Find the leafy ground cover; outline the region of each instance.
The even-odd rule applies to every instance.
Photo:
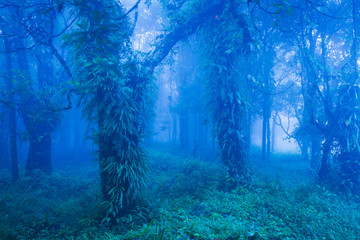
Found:
[[[253,160],[252,165],[254,169],[253,183],[251,186],[230,191],[223,191],[226,179],[219,164],[184,157],[156,150],[150,149],[148,154],[151,165],[148,185],[143,200],[135,211],[122,218],[114,228],[101,223],[102,212],[98,173],[94,168],[58,170],[50,176],[39,174],[32,176],[23,176],[16,186],[0,185],[0,239],[102,239],[106,240],[145,239],[157,240],[164,239],[224,240],[255,239],[360,239],[360,216],[359,201],[355,198],[347,199],[311,182],[311,173],[296,155],[276,155],[267,165]],[[255,154],[252,159],[259,159]],[[4,171],[1,178],[6,178]]]

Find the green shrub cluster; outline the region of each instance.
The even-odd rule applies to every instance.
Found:
[[[253,176],[254,182],[250,187],[239,187],[231,191],[223,191],[225,173],[220,165],[195,159],[179,157],[168,153],[150,149],[148,154],[151,165],[147,190],[143,202],[139,202],[137,208],[120,219],[119,224],[111,227],[101,223],[103,209],[97,207],[102,202],[101,198],[98,173],[96,169],[85,169],[74,171],[64,170],[50,176],[38,174],[34,176],[23,177],[16,186],[0,190],[0,239],[87,239],[126,240],[135,239],[165,240],[180,239],[196,240],[281,239],[359,239],[360,227],[357,223],[360,221],[359,203],[354,200],[337,195],[322,187],[311,183],[288,185],[285,178],[268,177],[268,181],[263,181],[265,172],[260,171]],[[300,173],[302,168],[299,163]],[[272,170],[268,165],[267,170]]]

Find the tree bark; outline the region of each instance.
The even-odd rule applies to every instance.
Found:
[[[10,150],[9,143],[9,116],[9,112],[8,108],[4,105],[0,105],[0,153],[1,151],[0,158],[0,169],[11,169],[9,153],[9,148]]]
[[[356,83],[358,78],[358,43],[357,45],[358,38],[357,19],[357,12],[359,8],[358,8],[357,4],[357,0],[352,0],[352,11],[353,31],[353,41],[351,49],[351,56],[353,71],[353,83]]]
[[[189,130],[188,123],[188,113],[186,110],[185,112],[180,114],[180,120],[179,118],[180,124],[180,144],[183,149],[188,149],[189,147],[189,138],[188,134]]]
[[[16,133],[17,125],[16,114],[14,94],[14,87],[12,82],[13,80],[13,76],[12,71],[13,71],[11,55],[10,50],[11,49],[9,40],[6,37],[4,40],[6,52],[6,66],[8,79],[7,82],[7,88],[10,93],[10,97],[9,101],[14,103],[9,106],[9,125],[10,145],[11,167],[12,179],[12,183],[15,184],[15,183],[19,178],[18,160],[17,149]]]
[[[29,150],[26,165],[26,172],[29,173],[35,169],[39,169],[48,173],[52,172],[51,153],[52,138],[51,135],[54,129],[53,122],[53,112],[45,108],[45,106],[38,98],[35,94],[35,91],[33,87],[33,82],[30,75],[29,66],[26,53],[24,50],[18,50],[17,54],[18,56],[18,65],[24,76],[25,80],[29,82],[26,88],[28,88],[26,93],[24,93],[21,97],[22,102],[20,111],[29,137]],[[17,42],[19,47],[23,48],[23,43],[19,39]]]
[[[271,91],[272,93],[271,84],[271,71],[273,64],[273,56],[274,52],[266,43],[264,47],[265,49],[264,56],[262,60],[263,64],[262,69],[264,83],[263,96],[263,118],[262,141],[262,160],[264,161],[269,159],[270,155],[270,144],[271,146],[270,137],[270,128],[271,106]]]
[[[200,26],[205,25],[206,21],[216,16],[221,14],[224,10],[228,1],[229,0],[208,0],[208,4],[204,4],[205,7],[199,12],[197,14],[189,15],[192,16],[188,19],[179,20],[174,29],[167,33],[156,45],[155,49],[148,53],[143,63],[143,67],[148,68],[148,71],[153,72],[155,68],[161,63],[173,48],[178,42],[186,38],[196,32]]]
[[[272,124],[271,139],[272,137],[271,144],[271,152],[275,152],[275,141],[276,137],[275,132],[276,129],[275,118],[277,115],[277,111],[272,119]]]
[[[264,96],[263,109],[262,133],[262,160],[265,161],[267,160],[266,155],[267,157],[266,150],[266,145],[267,135],[266,133],[268,128],[267,127],[267,115],[266,110],[267,110],[265,98],[265,94]]]
[[[330,152],[333,139],[332,137],[327,138],[329,139],[325,139],[325,141],[323,145],[321,163],[320,169],[318,175],[320,181],[323,181],[327,179],[330,171],[328,160],[329,154]]]

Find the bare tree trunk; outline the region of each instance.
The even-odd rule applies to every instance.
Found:
[[[321,163],[320,169],[318,175],[320,181],[327,179],[330,170],[329,167],[328,159],[331,148],[332,143],[333,139],[331,136],[330,138],[326,139],[323,145]]]
[[[194,129],[193,133],[194,131],[193,138],[193,154],[191,154],[195,157],[197,156],[197,152],[199,144],[199,140],[198,131],[199,131],[198,124],[198,114],[196,113],[194,113]]]
[[[353,41],[351,49],[351,60],[352,60],[354,83],[357,81],[358,77],[358,62],[357,64],[358,58],[358,46],[357,42],[358,38],[357,19],[357,16],[356,11],[358,11],[357,0],[352,0],[352,5],[353,5],[352,9],[353,31]]]
[[[20,111],[27,131],[29,135],[29,147],[28,158],[26,164],[26,171],[29,173],[36,168],[48,173],[52,172],[51,153],[52,137],[51,135],[54,127],[52,121],[51,123],[52,114],[49,109],[45,109],[45,107],[35,94],[30,74],[28,61],[26,53],[24,50],[18,50],[17,54],[18,56],[18,65],[20,70],[24,73],[24,77],[28,80],[30,79],[28,88],[30,89],[28,94],[23,97]],[[23,43],[18,39],[18,46],[23,48]],[[42,117],[39,118],[39,113]],[[48,73],[44,73],[46,76]]]
[[[263,119],[262,138],[262,160],[267,160],[269,159],[270,151],[270,130],[269,123],[271,107],[270,102],[270,90],[269,81],[268,77],[266,77],[265,84],[264,96],[263,109]]]
[[[178,142],[177,141],[177,131],[178,133],[177,126],[177,117],[175,113],[173,112],[171,113],[173,122],[172,134],[171,141],[174,143]]]
[[[267,123],[267,159],[270,159],[270,154],[271,150],[270,145],[271,147],[271,138],[270,123],[270,113],[268,114]]]
[[[263,119],[262,140],[262,159],[264,160],[268,160],[270,156],[270,146],[271,144],[270,139],[271,141],[270,134],[270,123],[269,123],[271,115],[271,90],[270,77],[272,65],[272,60],[271,56],[272,52],[270,50],[265,52],[266,56],[264,59],[263,73],[264,77],[264,83],[265,85],[264,90],[263,115]]]
[[[272,136],[271,145],[271,152],[274,152],[275,150],[275,136],[276,138],[275,131],[276,127],[275,120],[276,119],[274,119],[276,115],[277,117],[277,113],[275,113],[274,117],[272,120],[272,127],[271,138]]]
[[[4,105],[0,105],[0,156],[0,169],[7,168],[7,169],[11,169],[10,165],[9,152],[9,120],[8,116],[9,116],[8,108]]]
[[[266,143],[267,137],[266,139],[267,134],[266,133],[267,129],[266,112],[265,113],[266,109],[265,97],[264,96],[263,113],[262,130],[262,160],[265,161],[266,159],[267,154],[266,153]]]
[[[185,112],[180,114],[180,120],[179,118],[180,124],[180,144],[183,149],[188,149],[189,145],[188,143],[189,139],[188,133],[189,135],[188,122],[188,115],[189,115],[187,111]]]
[[[8,79],[7,82],[7,88],[11,95],[9,100],[13,103],[9,107],[9,125],[10,145],[11,167],[12,178],[12,182],[13,184],[19,179],[18,158],[17,152],[16,129],[17,129],[16,114],[14,99],[14,92],[13,94],[14,87],[12,81],[13,81],[13,77],[12,70],[13,70],[10,49],[11,48],[9,40],[6,37],[4,40],[6,52],[6,67]]]

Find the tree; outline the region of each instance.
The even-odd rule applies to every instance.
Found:
[[[105,1],[92,0],[73,5],[77,11],[82,14],[78,29],[74,30],[68,37],[67,42],[74,51],[73,58],[76,64],[74,77],[80,99],[83,115],[87,117],[90,123],[96,125],[92,138],[98,146],[98,159],[100,166],[100,172],[102,192],[105,200],[106,216],[105,220],[113,222],[120,216],[130,210],[138,199],[145,182],[145,172],[147,168],[142,148],[140,147],[145,114],[145,96],[148,86],[144,80],[147,76],[142,74],[131,51],[129,39],[130,27],[128,20],[122,7],[114,1],[109,0]]]
[[[54,34],[55,8],[55,3],[48,1],[42,2],[8,1],[0,5],[7,12],[1,19],[1,27],[2,35],[10,42],[4,52],[14,62],[15,55],[17,58],[17,64],[10,70],[14,72],[18,69],[19,70],[16,75],[12,73],[13,77],[10,81],[13,81],[13,90],[10,95],[15,94],[19,100],[17,104],[26,128],[26,136],[23,138],[29,141],[29,151],[26,166],[27,174],[36,168],[49,173],[52,171],[51,154],[51,136],[59,120],[59,112],[54,110],[49,95],[50,87],[55,80],[53,75],[49,50],[54,54],[66,70],[68,70],[64,61],[54,46],[53,39],[62,34]],[[30,70],[29,51],[37,50],[38,59],[37,80]],[[9,100],[14,104],[13,98]],[[11,77],[10,73],[7,74]]]
[[[206,68],[206,77],[208,96],[208,107],[212,115],[213,122],[213,132],[217,138],[221,153],[221,160],[225,166],[229,183],[229,187],[232,188],[239,184],[247,184],[249,180],[248,170],[246,166],[244,149],[245,149],[244,136],[246,127],[241,124],[244,117],[245,119],[246,100],[242,93],[243,89],[241,88],[245,81],[244,71],[237,71],[234,66],[240,66],[246,62],[246,56],[250,39],[248,28],[243,17],[235,12],[238,8],[232,8],[236,5],[228,5],[229,9],[227,9],[220,15],[211,20],[210,27],[204,29],[203,33],[204,41],[203,39]]]
[[[120,216],[132,208],[139,197],[144,183],[144,174],[147,167],[143,156],[143,152],[140,146],[147,108],[146,106],[148,89],[152,84],[151,75],[154,69],[168,54],[176,43],[192,34],[209,19],[222,13],[227,1],[208,1],[185,4],[183,7],[188,11],[180,12],[167,34],[157,43],[153,51],[149,52],[142,62],[137,60],[131,49],[129,38],[131,31],[125,13],[120,5],[111,0],[103,1],[92,0],[84,2],[74,2],[75,12],[82,14],[78,29],[74,30],[69,36],[67,42],[72,48],[74,53],[73,57],[76,63],[74,78],[76,81],[77,91],[80,95],[80,104],[83,109],[83,114],[97,127],[93,135],[94,139],[98,146],[102,191],[106,202],[105,206],[107,214],[105,220],[113,222]],[[232,147],[231,151],[238,151]]]
[[[8,123],[8,131],[4,129],[3,136],[8,136],[9,138],[9,145],[6,144],[4,145],[6,149],[2,149],[4,153],[4,161],[8,155],[8,151],[10,150],[12,181],[13,185],[19,178],[18,160],[17,149],[17,140],[16,142],[17,134],[16,110],[14,98],[13,73],[13,66],[10,50],[10,42],[8,38],[4,38],[4,48],[6,53],[5,57],[6,67],[6,72],[7,76],[5,77],[6,89],[6,94],[7,96],[5,102],[7,107],[6,112],[10,115],[6,122]],[[5,115],[1,118],[5,120]],[[6,146],[10,146],[8,150]],[[8,132],[8,135],[6,133]]]
[[[358,11],[359,7],[357,0],[353,0],[350,6],[352,18],[351,23],[352,28],[350,32],[350,36],[352,41],[350,51],[349,68],[348,72],[344,72],[342,76],[343,83],[339,87],[337,103],[337,121],[339,133],[336,138],[340,147],[340,153],[338,157],[341,182],[344,191],[348,194],[360,194],[360,182],[359,178],[360,172],[360,146],[359,142],[360,118],[360,113],[359,108],[360,104],[359,93],[360,95],[358,62],[358,31],[359,15]]]

